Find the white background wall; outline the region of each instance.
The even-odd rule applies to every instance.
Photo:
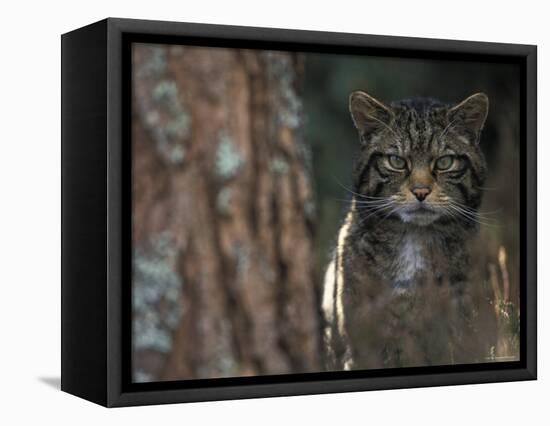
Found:
[[[549,274],[544,242],[550,235],[550,197],[546,189],[550,186],[550,156],[548,122],[550,98],[546,81],[550,73],[548,15],[542,1],[488,2],[466,0],[428,1],[421,0],[302,2],[296,0],[250,1],[239,0],[213,1],[74,1],[3,1],[0,6],[0,250],[0,424],[154,424],[243,424],[281,425],[285,424],[330,425],[362,424],[487,425],[548,424],[550,384],[548,368],[549,330],[548,290]],[[537,44],[539,50],[539,382],[532,382],[250,400],[107,410],[54,389],[60,371],[60,34],[108,16],[333,31]]]

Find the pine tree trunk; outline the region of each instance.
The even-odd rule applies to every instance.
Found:
[[[298,55],[287,53],[174,46],[136,45],[133,52],[134,87],[133,112],[133,356],[134,380],[167,380],[318,371],[320,367],[319,320],[312,243],[313,198],[309,174],[309,151],[300,136],[301,116],[300,81],[302,62]]]

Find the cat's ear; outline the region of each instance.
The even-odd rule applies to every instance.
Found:
[[[477,93],[472,95],[448,111],[447,116],[449,124],[452,128],[465,136],[474,143],[479,142],[479,136],[487,117],[489,105],[488,97],[483,93]]]
[[[351,94],[349,100],[349,108],[354,124],[362,138],[372,133],[387,127],[391,126],[394,119],[394,114],[390,108],[366,93],[361,91],[356,91]]]

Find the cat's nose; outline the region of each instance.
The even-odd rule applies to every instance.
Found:
[[[418,201],[422,202],[431,192],[431,187],[423,185],[416,185],[411,188],[411,192],[414,194]]]

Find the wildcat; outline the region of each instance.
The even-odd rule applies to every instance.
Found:
[[[350,95],[349,109],[360,139],[360,151],[354,167],[350,206],[337,236],[337,244],[325,274],[322,307],[325,319],[324,338],[327,351],[327,369],[380,368],[453,363],[475,362],[474,348],[475,310],[468,305],[467,281],[470,264],[468,245],[478,230],[478,214],[486,172],[486,164],[479,145],[480,137],[488,112],[488,97],[482,93],[475,94],[454,106],[431,99],[418,98],[385,104],[358,90]]]

